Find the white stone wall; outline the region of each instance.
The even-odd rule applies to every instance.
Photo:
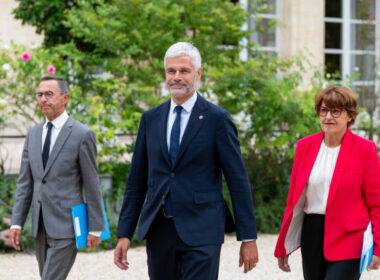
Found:
[[[324,25],[325,1],[321,0],[281,0],[282,9],[281,18],[280,56],[285,58],[289,58],[295,55],[301,54],[306,56],[312,66],[317,68],[323,71],[324,61],[324,50],[325,38]],[[304,74],[305,82],[313,74],[314,70],[310,68],[309,72]]]
[[[15,20],[11,11],[19,5],[13,0],[0,0],[0,44],[5,45],[10,45],[10,42],[13,41],[18,44],[23,44],[29,46],[38,45],[42,44],[43,36],[39,35],[35,33],[35,28],[30,26],[22,26],[21,20]]]

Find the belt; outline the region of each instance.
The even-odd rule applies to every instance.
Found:
[[[164,217],[168,219],[171,218],[173,218],[173,215],[169,214],[164,207],[163,205],[161,208],[161,212]]]

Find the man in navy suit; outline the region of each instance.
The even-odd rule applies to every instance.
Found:
[[[171,95],[171,99],[143,114],[141,120],[119,220],[118,233],[119,241],[114,253],[114,262],[122,270],[128,269],[127,252],[130,246],[130,242],[139,220],[138,232],[140,240],[146,239],[149,275],[151,280],[203,279],[207,280],[218,279],[220,252],[225,232],[229,231],[232,218],[222,194],[222,173],[224,174],[231,196],[235,219],[235,226],[238,240],[242,241],[239,260],[240,266],[244,265],[244,273],[255,267],[258,260],[256,225],[252,200],[248,178],[241,156],[237,131],[229,115],[226,111],[202,98],[196,90],[197,83],[202,75],[201,58],[198,49],[189,43],[180,42],[171,46],[166,52],[164,61],[166,77],[166,83]]]

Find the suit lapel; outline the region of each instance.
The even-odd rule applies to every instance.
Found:
[[[186,128],[181,142],[180,144],[179,151],[174,164],[174,168],[177,165],[180,159],[183,155],[187,148],[190,143],[195,136],[207,117],[204,112],[207,111],[208,106],[205,99],[204,99],[197,93],[198,94],[196,103],[195,103],[193,108]]]
[[[300,179],[297,183],[296,191],[295,196],[294,205],[296,204],[303,191],[304,190],[306,185],[309,178],[320,148],[322,140],[323,140],[324,132],[321,132],[316,135],[316,138],[312,140],[310,146],[306,152],[305,160],[304,162],[305,166],[306,167],[299,170],[304,170],[300,177]]]
[[[333,199],[336,192],[340,184],[346,165],[349,160],[353,145],[353,137],[352,132],[348,129],[347,129],[342,141],[340,149],[335,167],[333,175],[330,186],[328,198],[326,208],[327,208]]]
[[[56,159],[64,144],[71,133],[72,132],[73,120],[70,116],[69,118],[64,125],[61,130],[57,138],[53,148],[48,159],[46,167],[44,171],[44,177],[48,172],[49,170]]]
[[[42,134],[44,122],[43,122],[39,124],[37,128],[37,135],[35,145],[33,148],[33,151],[35,151],[36,156],[37,157],[32,159],[36,164],[37,165],[37,169],[41,172],[40,174],[44,172],[42,160]]]
[[[164,103],[163,104],[160,109],[158,119],[158,124],[159,130],[158,137],[160,142],[161,148],[162,153],[169,166],[171,165],[170,160],[168,149],[167,140],[167,127],[168,117],[170,106],[170,99]]]

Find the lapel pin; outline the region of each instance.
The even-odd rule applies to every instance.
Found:
[[[201,120],[205,117],[202,115],[200,115],[199,118]]]

